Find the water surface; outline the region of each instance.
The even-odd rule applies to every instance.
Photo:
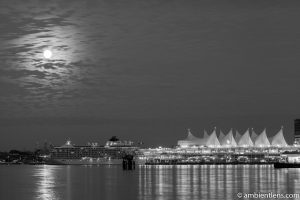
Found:
[[[271,192],[276,193],[300,193],[300,169],[283,169],[275,170],[272,165],[254,166],[150,166],[143,166],[139,167],[134,171],[123,171],[120,166],[24,166],[0,166],[0,200],[30,200],[35,199],[46,200],[50,199],[61,200],[82,200],[107,199],[111,200],[124,199],[157,199],[161,200],[176,199],[236,199],[237,192],[248,193],[258,192],[265,193]]]

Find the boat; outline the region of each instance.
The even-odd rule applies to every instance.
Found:
[[[300,163],[274,163],[274,168],[278,169],[279,168],[300,168]]]
[[[300,168],[300,156],[299,152],[285,152],[281,154],[282,159],[281,162],[275,163],[274,164],[274,168],[278,169],[279,168]]]
[[[50,152],[50,157],[47,161],[47,164],[60,165],[121,165],[123,161],[123,157],[127,155],[132,155],[136,157],[138,155],[139,149],[137,146],[134,146],[132,141],[121,141],[114,136],[103,146],[98,145],[98,143],[89,143],[83,146],[77,146],[72,144],[71,140],[68,139],[65,144],[61,146],[53,147]],[[136,161],[137,165],[140,162]]]

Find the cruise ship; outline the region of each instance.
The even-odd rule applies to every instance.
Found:
[[[139,148],[136,146],[134,146],[132,141],[121,141],[116,138],[117,137],[113,137],[103,146],[98,145],[98,143],[89,143],[85,146],[81,146],[73,145],[69,139],[67,140],[65,144],[61,146],[53,147],[50,152],[50,158],[47,164],[70,165],[100,165],[104,164],[111,165],[117,165],[122,164],[123,158],[126,155],[132,155],[136,158],[139,153]],[[138,159],[135,163],[139,164]]]

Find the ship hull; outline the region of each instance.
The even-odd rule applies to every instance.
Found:
[[[50,159],[47,163],[47,164],[58,165],[121,165],[122,163],[122,159],[95,159],[89,158],[91,159]]]
[[[93,158],[90,158],[86,159],[52,159],[48,160],[46,164],[55,165],[122,165],[123,161],[123,159],[105,159]],[[140,160],[136,160],[136,164],[138,165],[142,165],[145,163]]]
[[[275,163],[274,166],[275,169],[282,168],[300,168],[300,163]]]

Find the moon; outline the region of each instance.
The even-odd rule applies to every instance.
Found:
[[[44,58],[49,59],[52,57],[52,51],[50,50],[44,50],[43,54]]]

